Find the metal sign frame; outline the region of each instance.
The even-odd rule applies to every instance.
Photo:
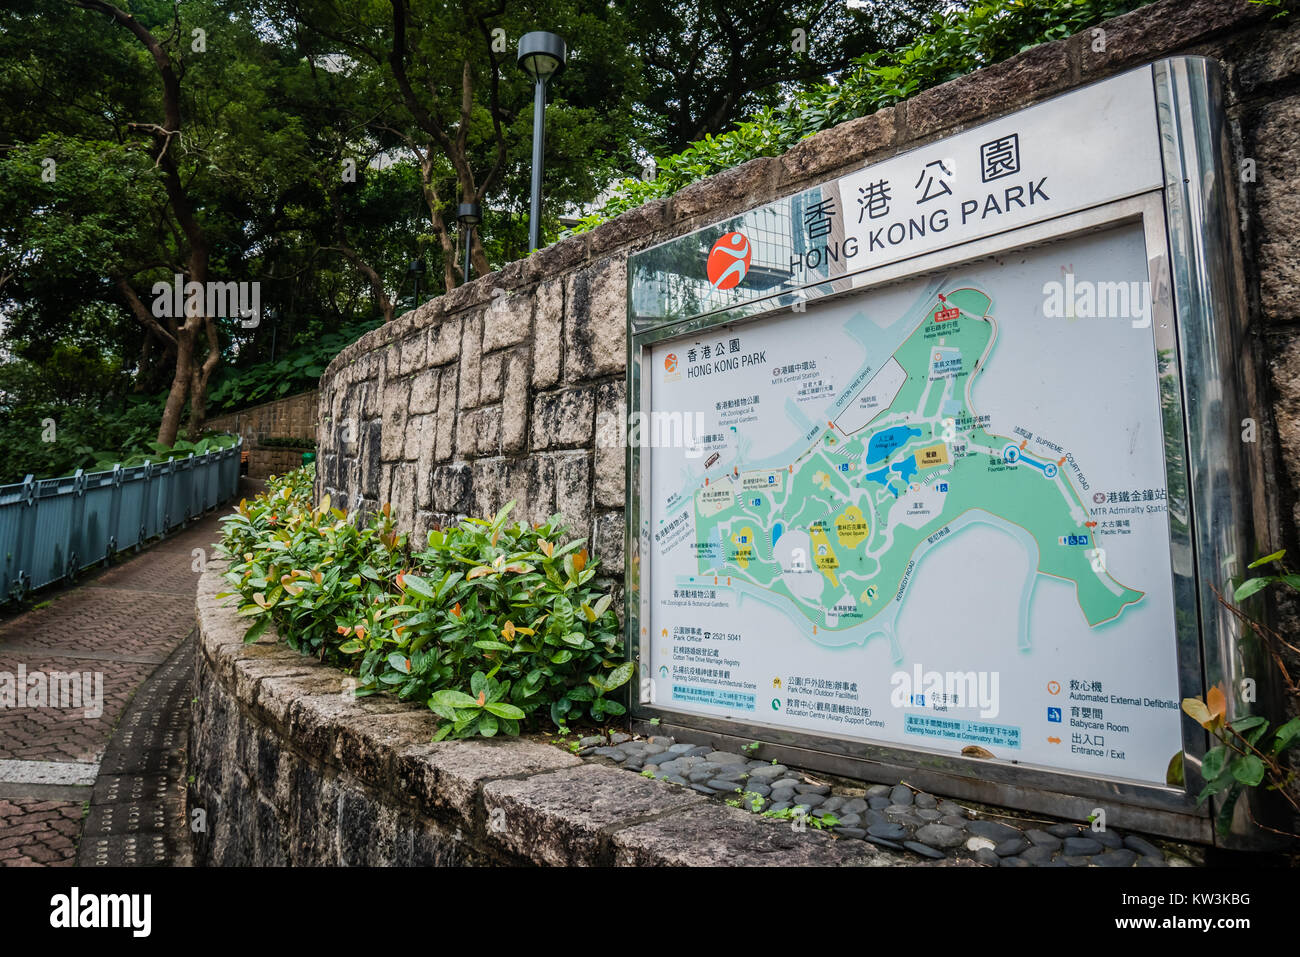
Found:
[[[1238,375],[1246,319],[1232,195],[1223,171],[1231,167],[1216,63],[1190,56],[1157,62],[1132,73],[1150,74],[1165,185],[1123,198],[871,268],[856,269],[709,310],[686,308],[676,315],[638,316],[637,257],[677,261],[698,271],[711,242],[739,226],[745,214],[635,254],[629,268],[628,414],[650,409],[650,377],[643,366],[650,347],[662,341],[781,314],[803,303],[825,302],[932,273],[967,266],[1011,250],[1022,250],[1140,222],[1147,251],[1155,345],[1178,356],[1167,372],[1183,429],[1164,433],[1169,509],[1185,512],[1184,532],[1170,526],[1175,608],[1187,611],[1176,624],[1179,694],[1194,697],[1219,682],[1228,693],[1230,719],[1250,711],[1239,697],[1240,679],[1257,665],[1242,658],[1239,623],[1215,596],[1257,551],[1253,510],[1267,499],[1255,485],[1261,477],[1239,435],[1242,408],[1253,408],[1252,377]],[[1084,819],[1098,807],[1106,808],[1111,823],[1185,839],[1212,841],[1210,807],[1197,807],[1199,760],[1207,748],[1207,734],[1186,715],[1179,715],[1187,764],[1185,785],[1163,787],[1009,763],[996,763],[925,749],[685,712],[651,702],[646,677],[632,694],[634,728],[684,731],[719,744],[760,741],[781,761],[861,779],[908,782],[957,797]],[[632,660],[649,663],[648,553],[649,470],[641,447],[628,443],[625,553],[627,646]],[[1240,807],[1233,831],[1238,845],[1253,836]]]

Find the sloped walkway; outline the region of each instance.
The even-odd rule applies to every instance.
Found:
[[[194,629],[195,548],[210,559],[224,505],[183,531],[0,625],[0,770],[0,866],[185,863],[189,843],[184,840],[184,760],[193,657],[184,653]]]

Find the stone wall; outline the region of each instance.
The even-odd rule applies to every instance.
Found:
[[[207,420],[207,427],[216,431],[229,432],[243,436],[249,456],[248,475],[253,478],[265,478],[272,474],[279,474],[301,464],[302,451],[279,448],[261,448],[260,441],[266,438],[299,438],[315,441],[319,392],[313,390],[230,413]]]
[[[244,436],[246,441],[270,437],[289,437],[315,440],[316,434],[316,415],[319,402],[319,391],[313,390],[238,411],[217,416],[209,419],[207,425],[214,430],[226,431]]]
[[[1031,49],[1013,58],[809,138],[782,156],[757,159],[634,210],[586,234],[567,239],[428,303],[360,339],[337,357],[320,380],[318,489],[351,506],[370,508],[391,500],[402,525],[419,533],[464,513],[488,515],[510,499],[518,499],[520,516],[536,520],[558,509],[594,546],[610,573],[622,572],[625,452],[596,446],[594,428],[598,413],[622,407],[626,367],[626,267],[628,254],[1056,94],[1168,55],[1212,56],[1225,66],[1236,158],[1255,160],[1256,181],[1240,183],[1241,229],[1253,320],[1251,364],[1271,382],[1274,407],[1254,410],[1268,472],[1275,477],[1277,526],[1263,530],[1264,545],[1295,545],[1296,485],[1300,475],[1300,304],[1287,294],[1300,275],[1295,223],[1300,197],[1289,182],[1300,147],[1300,22],[1268,20],[1268,11],[1242,0],[1164,0],[1105,23],[1104,51],[1091,31]]]
[[[188,815],[202,810],[203,829],[192,834],[195,864],[224,866],[541,864],[560,865],[698,866],[776,864],[787,866],[861,865],[897,862],[868,844],[762,819],[708,798],[607,765],[589,763],[541,739],[513,738],[429,742],[437,721],[426,707],[385,698],[353,698],[342,673],[278,644],[273,629],[252,645],[242,643],[247,623],[224,598],[223,563],[214,560],[199,579],[197,604],[198,642],[189,745]]]

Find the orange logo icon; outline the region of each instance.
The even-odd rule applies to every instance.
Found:
[[[1048,693],[1052,695],[1057,695],[1060,693],[1061,689],[1059,682],[1055,681],[1050,681],[1047,686]]]
[[[1049,736],[1047,739],[1048,743],[1059,744],[1061,743],[1061,739],[1059,737]]]
[[[677,358],[675,354],[670,353],[665,357],[664,364],[665,370],[668,372],[674,372],[677,368]]]
[[[752,249],[746,237],[738,231],[725,234],[714,244],[706,261],[706,273],[711,284],[716,290],[727,290],[736,286],[746,277],[752,258]]]

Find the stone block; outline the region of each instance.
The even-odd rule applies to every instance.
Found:
[[[625,570],[624,561],[624,535],[625,531],[624,512],[620,510],[598,514],[594,520],[589,538],[593,555],[600,559],[600,570],[603,575],[621,576]]]
[[[625,404],[626,384],[620,381],[603,384],[597,388],[595,451],[595,502],[597,506],[622,507],[625,500],[627,420]]]
[[[1037,46],[1014,57],[915,95],[903,104],[909,139],[927,138],[960,124],[971,123],[1012,111],[1067,87],[1071,82],[1070,48],[1066,40]]]
[[[780,186],[806,188],[814,180],[844,166],[862,164],[875,159],[877,154],[893,145],[896,131],[894,108],[887,107],[872,114],[842,123],[802,141],[780,157]]]
[[[500,485],[500,479],[502,463],[500,459],[486,459],[473,462],[471,466],[474,502],[471,514],[476,517],[489,518],[494,515],[505,502]]]
[[[435,460],[441,462],[446,461],[452,457],[456,423],[458,414],[457,407],[457,377],[451,370],[445,370],[441,377],[435,440]]]
[[[503,391],[501,411],[501,451],[506,454],[520,452],[526,448],[528,426],[529,388],[528,347],[519,347],[503,355]]]
[[[458,317],[447,317],[430,329],[427,359],[430,366],[440,366],[452,362],[461,354],[462,342],[462,319]]]
[[[401,341],[400,350],[401,355],[400,364],[400,375],[408,375],[426,366],[426,355],[428,336],[424,330],[406,337]]]
[[[564,296],[565,280],[553,279],[540,284],[534,293],[536,300],[534,323],[532,383],[534,388],[546,388],[554,385],[559,381],[562,355],[562,332],[564,316]]]
[[[376,419],[365,424],[362,433],[361,451],[358,463],[362,480],[361,494],[366,498],[375,499],[379,494],[379,483],[381,468],[382,441],[384,428],[382,420]]]
[[[424,809],[435,813],[450,811],[467,824],[475,822],[480,788],[489,782],[582,766],[581,759],[549,745],[517,738],[497,738],[435,743],[409,749],[398,755],[397,774],[409,782],[410,792]]]
[[[474,503],[471,466],[463,464],[437,466],[433,473],[433,501],[434,509],[443,513],[468,515],[472,511]]]
[[[483,404],[490,404],[500,401],[502,393],[504,370],[504,354],[499,352],[485,354],[481,360],[480,371],[480,390],[479,401]]]
[[[588,524],[591,508],[591,455],[585,452],[564,452],[551,455],[555,468],[555,511],[559,513],[574,534],[581,534]]]
[[[1274,418],[1282,462],[1290,481],[1276,483],[1293,489],[1300,485],[1300,337],[1290,331],[1286,339],[1271,338],[1269,365],[1275,398]],[[1292,520],[1300,527],[1300,504],[1293,505]]]
[[[495,836],[511,851],[537,863],[559,866],[600,863],[606,857],[606,831],[622,822],[678,811],[700,804],[705,798],[693,792],[644,778],[619,769],[591,764],[533,776],[525,780],[496,780],[482,786],[483,803],[490,818],[497,811],[501,824]]]
[[[412,381],[410,387],[409,412],[413,414],[430,413],[437,411],[439,391],[439,380],[440,372],[436,369],[428,369],[419,373]]]
[[[773,175],[779,168],[776,161],[768,157],[760,157],[691,184],[678,191],[671,199],[671,218],[677,222],[707,215],[712,219],[720,218],[747,205],[752,197],[756,198],[766,189],[771,189]]]
[[[564,364],[564,381],[572,382],[606,374],[623,372],[626,368],[627,282],[626,260],[623,256],[604,260],[574,274],[568,280],[565,293]]]
[[[483,314],[483,352],[490,352],[523,343],[530,337],[533,308],[533,298],[530,293],[495,295]]]
[[[530,524],[539,524],[547,520],[555,509],[555,493],[556,473],[555,464],[548,455],[533,455],[527,459],[527,506],[524,517]]]
[[[635,245],[653,236],[666,226],[670,202],[666,199],[656,199],[623,213],[588,233],[588,255],[595,258],[631,245]]]
[[[1300,95],[1269,102],[1253,115],[1253,128],[1248,131],[1248,149],[1256,162],[1256,183],[1247,195],[1253,206],[1252,210],[1259,224],[1257,259],[1261,311],[1267,320],[1286,321],[1300,318],[1300,311],[1292,303],[1292,292],[1300,283],[1300,242],[1294,226],[1300,213],[1300,192],[1294,189],[1292,172],[1295,156],[1300,155]]]
[[[882,855],[873,846],[859,840],[840,840],[809,827],[797,832],[786,822],[765,820],[746,811],[709,801],[691,805],[615,831],[610,837],[616,866],[773,866],[820,867],[867,863]],[[904,861],[900,853],[897,863]]]
[[[1268,15],[1262,6],[1243,0],[1163,0],[1102,23],[1100,27],[1104,32],[1104,49],[1094,49],[1094,36],[1090,30],[1081,31],[1082,79],[1091,80],[1128,66],[1155,60],[1219,32],[1261,20]]]
[[[383,412],[383,424],[381,442],[381,459],[386,462],[403,459],[409,390],[407,384],[401,381],[388,383],[384,389]]]
[[[415,484],[415,465],[409,462],[394,465],[388,500],[392,506],[392,512],[400,527],[409,527],[414,518],[416,501]]]
[[[460,378],[458,396],[459,406],[462,410],[476,407],[479,403],[480,383],[482,320],[481,316],[473,316],[465,319],[459,366]]]
[[[530,282],[559,275],[583,262],[587,258],[586,235],[580,234],[560,241],[533,253],[526,262],[525,281]]]
[[[541,393],[534,397],[533,407],[531,444],[534,449],[541,449],[586,446],[592,441],[594,425],[595,390],[588,388],[577,388],[556,392]]]
[[[414,475],[417,505],[421,508],[429,508],[431,504],[431,491],[430,478],[435,462],[436,426],[437,416],[431,415],[411,416],[408,422],[407,448],[414,446],[416,454]]]
[[[1235,52],[1235,73],[1237,81],[1243,93],[1252,93],[1264,86],[1293,79],[1300,75],[1300,22],[1284,29],[1280,24],[1259,34],[1243,38]]]

